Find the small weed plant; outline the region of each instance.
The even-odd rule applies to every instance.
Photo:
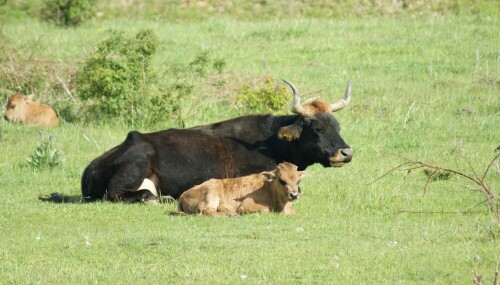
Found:
[[[29,155],[26,162],[30,169],[39,170],[47,168],[53,168],[58,166],[62,164],[64,160],[64,154],[60,151],[54,147],[52,136],[47,139],[43,140],[33,153]]]

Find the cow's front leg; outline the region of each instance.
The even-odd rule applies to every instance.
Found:
[[[238,208],[236,213],[244,215],[242,214],[261,212],[270,212],[271,208],[269,205],[262,203],[256,203],[253,199],[249,198],[248,198],[244,200],[243,200],[240,206]]]
[[[107,187],[106,200],[118,202],[131,203],[144,202],[152,200],[158,200],[157,198],[148,188],[155,187],[153,182],[148,179],[152,187],[143,187],[146,178],[150,176],[149,163],[149,157],[144,154],[145,151],[143,143],[132,148],[127,153],[130,155],[115,167],[114,174],[109,181]]]

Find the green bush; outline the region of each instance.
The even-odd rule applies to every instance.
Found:
[[[38,170],[45,168],[53,168],[57,166],[61,165],[64,159],[64,154],[53,146],[53,141],[51,136],[47,139],[43,140],[33,153],[27,158],[27,164],[31,169]]]
[[[151,63],[160,43],[156,35],[150,30],[142,30],[134,37],[128,37],[122,32],[113,31],[109,38],[98,44],[97,49],[85,63],[82,69],[77,75],[77,90],[80,97],[84,102],[84,109],[88,110],[90,114],[86,119],[94,120],[104,118],[117,118],[133,125],[152,124],[171,119],[176,119],[180,127],[185,126],[185,113],[182,109],[182,102],[193,94],[196,85],[200,78],[205,78],[214,71],[221,74],[225,66],[225,60],[213,58],[208,51],[200,53],[188,64],[183,64],[168,66],[161,76],[152,68]]]
[[[45,19],[54,23],[60,26],[74,26],[78,25],[87,20],[93,17],[96,4],[98,0],[48,0],[45,2],[45,6],[42,12]]]
[[[289,92],[281,82],[274,78],[270,77],[266,77],[262,82],[256,84],[246,83],[241,87],[236,97],[237,103],[241,105],[244,109],[253,112],[264,113],[284,111],[286,106],[290,101],[290,96]]]
[[[98,44],[97,49],[84,64],[82,69],[77,75],[77,90],[80,97],[87,102],[91,112],[96,116],[100,117],[115,118],[120,117],[131,123],[141,119],[144,111],[148,110],[152,107],[161,105],[163,100],[157,85],[157,75],[151,67],[151,60],[159,45],[159,38],[150,30],[142,30],[134,37],[128,37],[122,32],[112,31],[110,37]]]
[[[183,107],[183,102],[192,98],[196,88],[201,79],[206,79],[210,77],[210,83],[218,88],[224,86],[225,82],[217,76],[211,76],[215,72],[218,76],[223,73],[226,63],[223,59],[213,57],[209,51],[202,51],[190,62],[186,64],[180,64],[169,67],[164,73],[164,77],[162,81],[166,83],[163,90],[170,100],[170,104],[172,108],[170,115],[171,118],[175,119],[179,127],[183,128],[186,124],[186,118],[190,115],[190,111],[194,111],[196,108],[192,108],[188,109]],[[203,95],[200,95],[197,101],[203,101]],[[197,108],[200,104],[196,104]]]

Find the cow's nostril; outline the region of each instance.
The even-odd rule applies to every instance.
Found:
[[[346,149],[341,149],[340,153],[341,153],[342,156],[347,157],[352,157],[353,153],[352,149],[348,148]]]

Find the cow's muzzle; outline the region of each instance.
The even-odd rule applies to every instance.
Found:
[[[343,149],[338,149],[336,153],[332,156],[329,158],[330,164],[331,166],[336,167],[340,167],[347,163],[351,161],[353,156],[353,150],[350,148],[341,148]]]

